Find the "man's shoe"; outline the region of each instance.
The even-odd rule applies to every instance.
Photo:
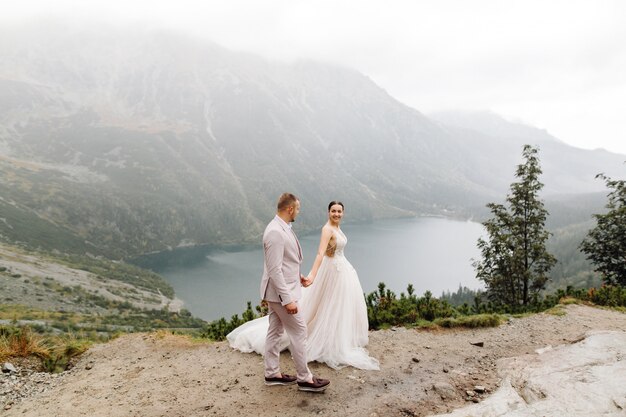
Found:
[[[313,377],[313,382],[303,382],[297,381],[298,389],[302,391],[319,392],[323,392],[327,388],[330,383],[330,381],[326,379],[319,378]]]
[[[277,385],[290,385],[295,384],[297,379],[295,376],[291,376],[283,373],[281,377],[265,377],[265,385],[270,385],[268,386]]]

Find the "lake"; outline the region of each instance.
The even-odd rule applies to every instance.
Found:
[[[342,229],[349,239],[344,253],[357,271],[365,294],[376,290],[379,282],[383,282],[398,295],[406,290],[408,283],[413,284],[418,297],[428,290],[438,297],[445,290],[457,290],[460,285],[473,289],[483,288],[475,276],[471,258],[478,258],[480,254],[476,246],[477,239],[485,234],[483,226],[474,222],[422,217],[407,219],[381,220],[365,224],[343,224]],[[142,264],[161,274],[173,287],[178,298],[183,300],[186,308],[196,316],[209,321],[223,317],[228,318],[245,310],[247,301],[251,301],[255,307],[259,302],[259,288],[263,267],[263,255],[260,242],[257,247],[221,249],[211,248],[194,248],[182,249],[158,255],[162,259],[152,258],[152,262]],[[299,236],[304,256],[303,273],[310,271],[319,240],[319,233]],[[293,227],[297,234],[297,223]]]

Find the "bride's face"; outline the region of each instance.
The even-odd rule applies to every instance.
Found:
[[[342,205],[336,204],[332,206],[331,207],[329,211],[329,220],[330,220],[334,223],[339,223],[341,220],[344,214]]]

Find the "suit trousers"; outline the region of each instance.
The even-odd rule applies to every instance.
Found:
[[[307,329],[306,324],[300,312],[293,314],[289,314],[286,308],[279,303],[272,302],[268,302],[269,317],[269,326],[266,339],[264,360],[266,377],[272,377],[280,372],[280,341],[283,334],[286,331],[290,341],[290,349],[292,357],[295,363],[298,381],[309,381],[312,375],[307,365],[306,352],[306,347]]]

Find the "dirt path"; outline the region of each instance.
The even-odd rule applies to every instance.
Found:
[[[281,387],[266,387],[263,383],[263,369],[261,356],[232,351],[226,343],[196,343],[180,337],[160,334],[140,334],[125,336],[107,344],[95,346],[80,361],[55,387],[45,393],[17,404],[2,414],[8,416],[126,416],[285,416],[308,415],[337,416],[423,416],[450,411],[468,404],[467,391],[481,385],[488,392],[475,396],[477,402],[496,389],[500,380],[496,364],[499,359],[529,354],[536,355],[535,350],[545,347],[578,342],[590,330],[626,330],[626,314],[585,306],[571,305],[563,308],[565,315],[540,314],[511,321],[495,329],[422,331],[400,329],[371,332],[369,353],[381,360],[381,371],[364,371],[348,368],[337,371],[316,363],[311,364],[312,371],[333,381],[330,387],[324,394],[300,393],[295,386]],[[282,354],[283,371],[293,371],[293,365],[288,355]],[[483,348],[471,343],[484,342]]]

